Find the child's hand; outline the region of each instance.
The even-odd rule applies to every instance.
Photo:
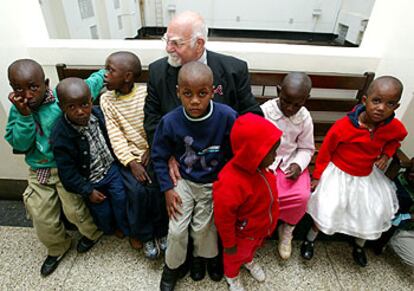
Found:
[[[150,159],[150,151],[151,150],[147,149],[142,156],[141,160],[143,161],[141,162],[144,167],[147,167],[149,163]]]
[[[135,160],[133,160],[128,164],[135,178],[142,183],[146,182],[147,181],[151,184],[152,182],[150,178],[143,165]]]
[[[314,191],[319,183],[319,179],[312,179],[311,184],[311,191]]]
[[[27,116],[31,114],[32,112],[27,103],[27,99],[23,97],[19,96],[14,92],[10,92],[8,98],[11,103],[15,105],[15,106],[21,115]]]
[[[384,171],[388,163],[389,157],[387,155],[383,154],[376,160],[375,164],[380,170]]]
[[[182,178],[181,177],[179,170],[179,165],[175,158],[172,156],[171,156],[168,162],[169,174],[172,181],[175,187],[177,185],[177,181]]]
[[[234,246],[229,248],[223,248],[224,253],[229,254],[235,254],[237,251],[237,245]]]
[[[286,174],[286,178],[294,180],[296,180],[299,175],[300,175],[301,171],[301,169],[299,165],[295,163],[291,163],[293,164],[290,164],[287,170]]]
[[[98,190],[94,189],[92,193],[90,194],[89,198],[90,202],[95,203],[93,204],[98,204],[103,202],[106,198],[106,196]]]
[[[169,190],[165,192],[166,206],[169,218],[173,218],[173,219],[177,220],[177,215],[181,215],[182,214],[180,210],[179,209],[182,205],[182,201],[179,195],[172,189]]]

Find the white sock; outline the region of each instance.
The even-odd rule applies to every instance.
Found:
[[[314,229],[314,227],[312,226],[309,231],[306,238],[308,241],[313,242],[316,238],[319,232],[319,230],[318,229]]]
[[[357,238],[355,238],[355,242],[359,247],[363,248],[366,241],[365,239]]]

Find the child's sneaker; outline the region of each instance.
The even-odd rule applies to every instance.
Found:
[[[245,290],[242,282],[240,278],[240,276],[238,276],[234,278],[229,278],[225,276],[225,279],[228,285],[230,291],[243,291]]]
[[[244,266],[250,273],[253,278],[259,282],[261,282],[265,281],[266,277],[265,273],[261,266],[256,263],[253,261],[249,263],[246,263]]]
[[[167,248],[167,236],[165,236],[163,237],[158,239],[158,245],[161,252],[165,252]]]
[[[279,239],[278,246],[278,250],[280,257],[284,260],[286,260],[290,258],[292,250],[291,244],[292,238],[293,237],[292,232],[286,231],[286,229],[285,224],[282,224],[278,229]]]
[[[157,245],[154,240],[150,240],[150,241],[145,242],[143,247],[145,256],[149,259],[152,260],[156,259],[158,256],[159,255],[159,251]]]

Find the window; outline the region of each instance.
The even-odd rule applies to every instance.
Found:
[[[91,0],[78,0],[78,4],[80,12],[81,18],[82,19],[86,19],[92,17],[94,17],[95,14],[94,13],[92,2]]]
[[[124,29],[123,28],[122,16],[120,15],[117,16],[118,24],[118,29],[120,30]]]
[[[99,39],[98,30],[96,25],[92,25],[94,26],[90,26],[90,29],[91,39]]]
[[[114,8],[115,9],[119,9],[120,7],[120,1],[118,0],[113,0]]]

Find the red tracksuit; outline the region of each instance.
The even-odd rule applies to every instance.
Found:
[[[213,184],[214,219],[224,248],[229,248],[237,246],[237,252],[231,255],[224,253],[224,274],[231,279],[237,276],[242,265],[251,262],[256,251],[265,237],[270,236],[276,227],[279,211],[275,176],[270,170],[257,168],[261,162],[275,143],[280,139],[282,132],[271,123],[260,116],[249,113],[238,118],[235,122],[230,135],[231,144],[234,156],[226,165],[219,174],[218,180]]]

